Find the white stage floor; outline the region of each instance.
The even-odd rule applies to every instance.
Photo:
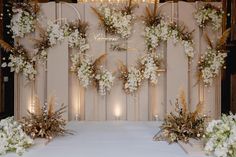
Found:
[[[159,125],[158,122],[128,122],[124,121],[104,122],[78,122],[70,122],[67,127],[69,129],[74,131],[74,135],[68,135],[63,137],[59,137],[55,139],[45,146],[42,143],[36,142],[36,145],[29,149],[22,157],[190,157],[190,155],[187,155],[178,144],[174,144],[170,145],[164,141],[158,142],[152,141],[152,137],[156,134],[159,129]],[[18,155],[10,153],[5,156],[8,157],[15,157]],[[206,157],[204,156],[194,156],[197,157]]]

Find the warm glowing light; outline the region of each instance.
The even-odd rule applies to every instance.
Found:
[[[119,105],[116,105],[115,110],[115,116],[118,121],[121,115],[121,109]]]

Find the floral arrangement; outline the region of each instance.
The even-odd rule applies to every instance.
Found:
[[[3,155],[7,153],[8,152],[16,152],[18,155],[22,155],[26,150],[26,148],[28,148],[33,144],[33,140],[28,136],[26,134],[22,129],[22,126],[16,121],[15,121],[13,117],[9,117],[0,121],[0,155]]]
[[[78,51],[82,53],[89,49],[89,45],[87,39],[87,32],[86,34],[88,27],[88,23],[84,22],[80,20],[78,20],[74,22],[69,24],[69,34],[68,39],[69,47],[72,48],[77,48],[80,50]]]
[[[173,39],[174,43],[181,42],[184,48],[185,53],[188,58],[193,58],[194,56],[194,45],[192,37],[192,32],[189,32],[185,30],[185,26],[179,26],[175,23],[170,23],[169,26],[169,36]]]
[[[161,42],[166,41],[170,38],[173,39],[174,43],[181,42],[184,48],[185,55],[189,58],[193,58],[194,56],[194,45],[192,37],[192,32],[190,32],[186,31],[184,26],[179,26],[175,23],[169,23],[165,22],[164,17],[158,14],[157,13],[156,5],[155,5],[153,14],[151,11],[147,6],[146,11],[146,16],[144,17],[145,29],[145,39],[146,47],[149,53],[150,52],[155,51],[158,46],[159,46]]]
[[[236,115],[230,114],[229,116],[223,115],[220,120],[214,120],[209,123],[206,129],[205,137],[206,141],[206,143],[204,148],[205,152],[206,150],[209,154],[212,153],[217,157],[235,157],[236,155]]]
[[[113,85],[114,77],[112,73],[103,67],[100,67],[96,72],[95,78],[97,86],[98,86],[98,91],[100,95],[106,95],[106,93],[110,91]]]
[[[8,57],[9,63],[5,60],[2,64],[1,67],[6,68],[4,67],[9,67],[11,72],[20,73],[22,73],[25,78],[28,81],[34,81],[37,73],[35,66],[35,60],[30,58],[27,52],[23,47],[23,46],[18,44],[14,47],[11,46],[7,43],[2,40],[0,40],[0,45],[6,50],[4,51],[10,52],[9,59]]]
[[[48,35],[45,33],[41,34],[40,33],[41,39],[39,40],[35,39],[36,43],[34,46],[34,52],[36,57],[41,63],[45,64],[47,59],[48,53],[47,54],[48,49],[52,47],[52,46],[49,41]],[[43,30],[42,30],[43,32],[45,31]]]
[[[106,93],[110,91],[112,86],[113,86],[114,77],[112,73],[103,67],[101,65],[104,60],[105,60],[106,56],[106,54],[104,54],[99,57],[94,61],[92,61],[92,57],[84,54],[73,53],[71,57],[72,64],[71,69],[72,72],[76,73],[77,76],[82,86],[86,88],[92,84],[97,88],[99,94],[102,95],[106,95]]]
[[[158,81],[158,77],[159,75],[158,71],[160,68],[162,64],[162,59],[163,59],[162,57],[157,55],[154,53],[150,53],[148,54],[147,54],[143,57],[142,57],[140,61],[141,71],[143,75],[143,78],[150,80],[151,83],[155,85],[156,85]]]
[[[123,64],[121,64],[119,68],[120,70],[120,78],[123,82],[123,88],[126,93],[131,94],[135,93],[139,88],[143,79],[143,77],[142,73],[138,68],[132,67],[129,69]]]
[[[110,6],[102,6],[102,5],[97,9],[92,7],[92,9],[99,18],[100,21],[106,32],[107,33],[113,35],[117,35],[124,39],[126,39],[131,35],[132,31],[132,26],[134,18],[133,15],[133,11],[135,7],[135,5],[132,5],[130,0],[128,6],[126,6],[123,8],[114,8]]]
[[[48,20],[47,27],[47,32],[49,43],[52,46],[56,45],[57,42],[59,41],[59,42],[63,40],[64,40],[65,36],[68,36],[69,34],[68,28],[69,30],[69,28],[67,23],[63,25],[60,24],[55,22],[49,21]]]
[[[48,26],[46,31],[42,28],[39,27],[41,31],[41,39],[39,40],[35,39],[36,43],[34,46],[35,56],[44,64],[47,59],[47,50],[52,47],[58,42],[56,41],[62,41],[66,37],[68,37],[68,43],[70,48],[74,48],[78,49],[79,53],[83,53],[90,48],[87,39],[87,35],[86,33],[88,28],[88,24],[87,23],[80,20],[77,20],[71,23],[66,23],[63,25],[58,24],[50,21],[48,22]]]
[[[170,143],[181,141],[185,142],[185,143],[189,141],[189,138],[200,139],[204,136],[205,130],[205,124],[206,118],[205,116],[201,116],[200,113],[202,109],[202,103],[198,104],[195,111],[193,112],[188,111],[187,106],[185,95],[183,91],[182,91],[179,99],[176,100],[175,107],[176,114],[171,112],[165,119],[162,125],[161,126],[161,131],[157,133],[154,137],[154,140],[165,140],[169,142]]]
[[[71,67],[71,71],[75,73],[76,73],[77,76],[79,80],[81,85],[86,88],[93,82],[94,75],[93,62],[91,57],[87,55],[82,55],[77,53],[73,53],[71,56],[72,65]]]
[[[221,38],[217,41],[216,46],[213,46],[213,44],[210,40],[208,36],[206,34],[206,38],[208,42],[209,46],[205,54],[201,56],[198,66],[199,72],[199,79],[202,80],[205,86],[210,86],[212,83],[213,79],[217,77],[221,69],[224,65],[225,61],[225,59],[227,56],[227,54],[226,54],[223,46],[225,43],[229,35],[229,31],[231,30],[227,29],[223,34]]]
[[[197,23],[200,28],[204,28],[208,25],[211,25],[213,30],[216,31],[221,27],[222,23],[223,14],[224,14],[223,10],[214,6],[214,5],[208,3],[198,8],[196,12],[194,14],[194,18],[195,18]]]
[[[66,122],[63,118],[62,115],[65,111],[66,106],[62,104],[60,108],[58,110],[54,110],[56,104],[55,102],[55,98],[51,97],[48,104],[46,102],[41,108],[41,104],[38,98],[35,99],[35,106],[34,111],[28,111],[29,115],[29,116],[23,118],[21,124],[22,122],[22,127],[25,132],[30,136],[33,138],[45,138],[49,140],[51,140],[55,137],[69,133],[65,128]]]
[[[36,2],[34,5],[32,4],[28,1],[20,2],[16,2],[11,0],[10,3],[12,7],[12,15],[10,25],[8,26],[11,30],[13,34],[13,38],[18,37],[23,37],[27,34],[35,31],[35,28],[37,17],[39,11],[39,7]]]

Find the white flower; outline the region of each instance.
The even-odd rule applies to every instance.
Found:
[[[3,155],[7,153],[8,152],[15,152],[19,155],[21,155],[26,151],[24,150],[33,144],[33,140],[23,132],[23,131],[20,124],[18,122],[14,121],[13,117],[9,117],[0,121],[0,155]]]
[[[206,27],[209,24],[211,24],[213,30],[216,31],[220,28],[222,24],[223,12],[221,9],[217,9],[217,8],[210,4],[207,4],[203,6],[197,9],[197,10],[194,14],[194,18],[195,18],[198,25],[202,28]]]
[[[186,34],[188,34],[188,32],[184,32],[180,31],[182,29],[179,29],[177,25],[173,25],[172,23],[168,23],[161,19],[159,24],[158,24],[154,26],[147,26],[145,29],[145,41],[148,52],[152,52],[159,46],[161,42],[165,42],[169,39],[172,39],[175,45],[178,41],[179,43],[180,41],[184,48],[184,51],[187,57],[192,58],[194,57],[194,44],[192,39],[182,37]]]
[[[67,34],[68,36],[68,28],[67,24],[66,24],[62,26],[59,24],[55,23],[51,21],[48,21],[47,32],[49,41],[51,46],[55,45],[58,41],[60,41],[64,40],[64,38]]]
[[[99,94],[103,95],[107,95],[105,94],[110,91],[113,85],[114,77],[111,72],[110,72],[106,69],[102,67],[97,71],[95,78],[97,82],[98,86],[98,90]]]
[[[17,8],[19,9],[15,10],[13,8],[13,13],[14,13],[11,20],[10,28],[13,33],[13,38],[18,37],[23,37],[26,35],[24,34],[30,33],[35,31],[35,20],[36,18],[34,14],[24,10]]]
[[[157,84],[158,80],[158,70],[161,64],[162,59],[163,58],[159,56],[154,53],[150,53],[152,54],[148,54],[143,57],[140,62],[142,66],[142,70],[143,76],[144,78],[150,80],[151,83],[153,84]]]
[[[211,48],[208,48],[206,53],[202,56],[201,57],[199,65],[199,69],[200,71],[201,77],[205,85],[207,86],[211,85],[214,78],[218,76],[220,70],[224,64],[225,63],[224,59],[226,58],[227,54],[225,53],[218,52],[215,50]]]
[[[206,139],[207,141],[205,146],[204,149],[206,151],[209,153],[213,153],[216,157],[235,157],[236,153],[236,122],[235,115],[230,114],[229,116],[223,115],[221,119],[219,120],[214,120],[209,123],[206,130]]]
[[[157,48],[160,44],[160,42],[164,41],[168,41],[167,40],[169,36],[169,28],[167,23],[162,20],[159,22],[161,23],[156,26],[146,27],[145,30],[145,40],[146,46],[149,51],[151,51]]]
[[[79,51],[82,52],[83,52],[89,49],[89,45],[86,40],[86,38],[82,37],[81,33],[77,30],[79,29],[77,29],[71,33],[68,38],[68,41],[69,47],[74,48],[79,48]]]
[[[122,13],[122,11],[114,9],[115,8],[110,8],[106,6],[100,6],[99,9],[100,13],[103,15],[105,24],[109,27],[111,27],[115,29],[115,33],[119,35],[120,35],[121,38],[127,38],[131,35],[132,31],[132,24],[133,16],[131,15]]]
[[[138,90],[138,89],[141,84],[141,82],[143,78],[142,74],[140,70],[135,68],[136,67],[130,67],[132,68],[128,69],[128,73],[126,77],[127,79],[124,83],[124,87],[125,91],[129,93],[133,93]]]
[[[73,53],[71,56],[72,65],[70,70],[76,73],[79,80],[83,87],[87,88],[90,84],[92,81],[94,77],[94,73],[92,65],[93,64],[92,61],[91,57],[86,55],[82,55],[77,53]]]

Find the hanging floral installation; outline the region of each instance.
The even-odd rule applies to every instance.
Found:
[[[134,19],[133,11],[135,8],[137,6],[132,4],[132,0],[130,0],[127,6],[125,6],[121,8],[116,8],[113,6],[108,6],[102,5],[97,9],[93,7],[91,8],[98,17],[100,21],[101,25],[104,29],[107,34],[119,36],[120,38],[125,39],[129,38],[131,36],[132,32],[133,23]]]
[[[235,157],[236,155],[236,115],[231,114],[227,116],[226,115],[222,115],[221,119],[217,120],[212,120],[208,125],[206,128],[205,137],[206,143],[204,149],[209,155],[212,154],[217,157]]]
[[[147,80],[150,81],[151,84],[156,85],[157,85],[158,81],[158,76],[159,78],[160,74],[159,70],[164,67],[163,62],[163,56],[161,55],[157,55],[157,54],[153,52],[154,53],[148,53],[138,59],[138,66],[129,68],[126,66],[121,62],[119,64],[120,77],[119,77],[123,82],[123,87],[124,91],[128,94],[132,94],[138,91],[138,90],[142,84],[143,80]]]
[[[49,141],[58,136],[61,136],[70,133],[69,131],[65,129],[66,123],[62,116],[65,111],[66,107],[62,104],[59,109],[55,110],[56,103],[54,97],[51,97],[48,103],[44,103],[42,107],[41,104],[38,98],[35,98],[34,109],[34,111],[28,111],[28,115],[27,117],[23,117],[22,122],[21,120],[23,130],[30,136],[34,139],[37,138],[45,138]]]
[[[28,148],[32,145],[33,145],[33,139],[30,138],[22,129],[22,125],[15,121],[13,117],[9,117],[5,119],[2,119],[0,122],[0,155],[4,155],[9,152],[14,152],[18,154],[18,155],[22,155],[26,150]]]
[[[157,53],[148,53],[140,59],[140,68],[143,75],[143,78],[149,80],[151,84],[156,85],[158,82],[158,78],[160,74],[159,74],[158,70],[160,70],[163,65],[163,57],[160,55],[155,54]]]
[[[11,6],[12,6],[12,13],[9,14],[12,15],[10,23],[11,24],[6,27],[10,28],[10,29],[13,34],[13,38],[18,37],[25,37],[25,35],[31,33],[35,31],[35,28],[38,14],[40,10],[40,9],[37,3],[34,2],[34,3],[28,0],[24,0],[23,2],[18,2],[15,0],[11,0],[7,3]]]
[[[96,71],[95,80],[97,85],[98,91],[99,94],[100,92],[100,95],[106,95],[106,93],[110,91],[113,85],[113,82],[115,78],[114,77],[112,73],[103,67],[101,67]]]
[[[201,113],[203,108],[203,104],[200,102],[197,106],[195,111],[193,112],[189,111],[187,107],[188,106],[186,100],[185,94],[184,91],[181,91],[179,99],[176,99],[175,106],[175,111],[176,113],[171,112],[170,114],[166,116],[163,123],[160,128],[162,129],[155,135],[153,139],[157,141],[164,140],[165,140],[170,143],[179,142],[177,141],[182,141],[186,143],[188,142],[190,138],[198,139],[198,140],[203,138],[205,131],[206,121],[207,117],[206,116],[202,116]]]
[[[195,18],[197,23],[200,28],[205,28],[207,26],[211,26],[212,30],[215,31],[219,30],[220,27],[221,29],[222,24],[223,14],[224,14],[223,10],[211,4],[208,3],[196,9],[198,10],[194,13],[194,18]]]
[[[78,50],[78,53],[85,53],[89,48],[88,40],[87,39],[87,35],[88,23],[84,22],[80,20],[76,20],[76,21],[69,23],[66,22],[63,24],[58,23],[50,21],[49,20],[47,30],[45,30],[39,26],[39,30],[40,30],[41,39],[35,39],[36,42],[34,51],[39,60],[43,63],[45,63],[47,59],[48,49],[54,47],[57,42],[61,42],[62,41],[67,37],[68,37],[68,43],[70,48],[74,48]],[[70,55],[73,57],[74,54]]]
[[[123,87],[124,91],[128,94],[132,94],[136,92],[139,88],[141,85],[142,79],[143,81],[143,77],[142,73],[138,68],[132,67],[128,69],[127,66],[126,66],[122,63],[121,63],[119,68],[120,72],[120,78],[123,82]]]
[[[10,53],[9,57],[7,60],[5,59],[1,66],[1,67],[6,68],[4,67],[9,67],[11,72],[13,72],[18,73],[16,74],[22,73],[24,77],[27,81],[34,81],[37,74],[34,57],[30,57],[28,52],[26,51],[22,45],[16,44],[17,45],[13,47],[7,43],[2,40],[0,40],[0,45],[5,51]]]
[[[213,44],[207,35],[206,34],[206,39],[208,43],[209,46],[205,54],[201,56],[198,66],[199,72],[199,79],[202,80],[205,86],[210,86],[212,83],[214,78],[216,78],[219,74],[220,71],[224,65],[225,61],[226,56],[227,58],[227,54],[225,51],[224,44],[225,44],[230,32],[230,28],[223,33],[223,34],[221,38],[217,41],[215,47]]]
[[[76,21],[69,23],[69,32],[68,43],[70,48],[75,48],[80,52],[78,53],[83,53],[90,48],[89,47],[89,46],[87,38],[88,23],[80,20],[76,20]]]
[[[94,85],[97,89],[99,94],[102,95],[106,95],[110,91],[112,86],[113,86],[114,77],[113,74],[102,66],[101,67],[102,61],[103,63],[106,58],[106,54],[102,55],[99,57],[94,61],[92,61],[92,57],[88,55],[76,53],[71,57],[72,64],[71,69],[72,72],[76,74],[80,82],[83,87],[87,88],[92,85]]]
[[[52,47],[53,46],[57,44],[57,42],[59,42],[63,41],[65,37],[69,35],[69,33],[68,28],[69,28],[67,23],[65,24],[61,24],[58,22],[56,22],[48,21],[47,26],[46,32],[48,36],[49,43]]]
[[[155,3],[154,9],[153,13],[150,8],[146,7],[146,14],[143,19],[144,19],[145,27],[145,40],[147,51],[150,52],[155,51],[158,46],[159,46],[161,42],[166,42],[169,38],[173,39],[175,45],[178,41],[179,42],[183,45],[186,56],[191,59],[194,57],[194,45],[192,36],[192,32],[190,32],[186,31],[186,27],[184,25],[180,26],[176,25],[178,24],[174,22],[165,22],[165,17],[157,13],[157,6]]]

